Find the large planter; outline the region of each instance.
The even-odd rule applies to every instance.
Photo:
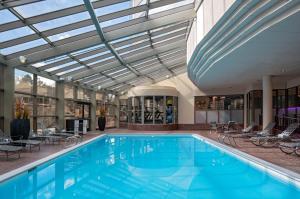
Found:
[[[30,131],[30,120],[28,119],[14,119],[11,123],[11,137],[13,140],[22,139],[28,139]]]
[[[106,123],[106,118],[104,117],[99,117],[98,120],[98,126],[100,131],[104,131]]]

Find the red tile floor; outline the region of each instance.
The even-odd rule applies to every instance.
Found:
[[[277,148],[265,148],[257,147],[243,139],[237,139],[238,149],[242,151],[272,163],[288,169],[298,173],[300,173],[300,157],[293,155],[287,155],[283,153]],[[40,151],[36,152],[26,152],[22,153],[20,159],[15,159],[11,158],[10,160],[6,160],[4,156],[0,156],[0,175],[20,167],[37,160],[64,149],[63,145],[57,145],[43,144]],[[218,135],[215,133],[210,134],[208,131],[187,131],[183,130],[177,131],[143,131],[145,132],[123,129],[109,129],[104,133],[171,133],[195,133],[216,140]],[[87,140],[99,135],[101,134],[98,132],[96,133],[90,133],[84,137],[84,140]]]

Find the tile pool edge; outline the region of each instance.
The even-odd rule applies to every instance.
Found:
[[[209,138],[196,134],[191,134],[193,137],[204,142],[224,151],[225,153],[230,154],[237,158],[250,164],[260,170],[264,171],[277,178],[279,178],[283,181],[294,185],[299,188],[300,188],[300,174],[297,173],[290,170],[274,164],[259,158],[226,145],[220,143]]]
[[[8,172],[1,175],[0,176],[0,183],[1,183],[15,176],[40,165],[58,157],[76,149],[87,144],[91,142],[107,135],[108,134],[104,133],[88,140],[82,142],[73,146],[64,149],[52,154],[48,156],[35,161],[25,165],[13,170]]]

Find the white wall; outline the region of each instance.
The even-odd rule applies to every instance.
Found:
[[[187,62],[188,62],[196,46],[211,29],[223,15],[226,11],[235,1],[236,0],[204,0],[197,12],[197,18],[194,22],[192,27],[190,33],[187,43]]]

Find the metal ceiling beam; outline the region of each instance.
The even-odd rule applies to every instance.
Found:
[[[181,12],[176,12],[172,14],[164,16],[160,18],[152,19],[140,24],[133,25],[128,27],[117,30],[112,31],[109,33],[110,37],[110,41],[126,37],[143,32],[149,29],[153,29],[161,27],[182,21],[185,21],[196,16],[194,9],[189,9]],[[28,64],[32,64],[47,59],[54,57],[60,56],[68,53],[73,52],[101,44],[102,43],[99,36],[90,37],[62,45],[57,47],[48,49],[28,55]],[[16,66],[20,64],[17,58],[18,57],[8,60],[8,65],[12,65]]]
[[[123,59],[114,48],[107,40],[105,36],[101,26],[100,25],[100,21],[98,21],[98,19],[95,13],[95,11],[91,2],[89,1],[91,0],[84,0],[85,5],[90,15],[94,25],[102,42],[105,44],[106,48],[110,50],[110,51],[118,61],[121,65],[127,68],[134,74],[138,77],[139,76],[141,76],[141,74],[133,68],[127,63]],[[152,79],[150,78],[146,76],[147,78]]]
[[[93,25],[93,23],[91,19],[87,19],[82,21],[81,21],[62,26],[47,30],[43,31],[41,31],[43,35],[47,36],[47,37],[67,32],[72,30],[81,28]],[[97,17],[99,21],[103,22],[106,21],[126,16],[140,12],[141,12],[147,9],[147,5],[142,5],[140,6],[134,7],[115,12],[104,15]],[[31,34],[25,36],[13,39],[6,41],[0,43],[0,48],[6,48],[12,46],[17,45],[31,41],[40,38],[35,34]],[[183,1],[181,0],[166,0],[164,1],[160,1],[154,2],[149,5],[152,8],[156,8],[180,1]],[[1,24],[3,25],[0,25],[0,32],[3,31],[7,31],[9,30],[9,26],[5,24]],[[34,20],[28,20],[30,24],[34,24]],[[21,23],[18,21],[14,21],[16,22],[9,22],[12,23]],[[104,28],[104,32],[106,31]]]
[[[80,80],[80,82],[82,82],[91,81],[95,79],[96,79],[100,78],[96,76],[90,76],[88,77]],[[185,54],[184,52],[180,53],[179,53],[176,51],[174,51],[174,54],[172,53],[169,54],[168,59],[170,56],[171,60],[173,57],[179,56]],[[103,71],[103,72],[107,73],[105,72],[110,72],[112,70],[121,70],[121,69],[119,66],[114,68],[110,68],[107,70]],[[150,66],[149,64],[146,66]],[[148,59],[147,57],[146,59]],[[135,65],[134,67],[136,67]]]
[[[127,63],[131,63],[148,57],[153,56],[158,53],[160,53],[171,50],[176,48],[180,48],[185,42],[185,40],[179,40],[175,42],[174,42],[164,45],[162,45],[162,47],[156,49],[156,51],[152,50],[154,49],[144,50],[140,53],[136,53],[126,59]],[[93,74],[97,71],[104,71],[110,68],[116,67],[120,67],[119,63],[117,62],[113,62],[105,66],[101,65],[98,67],[91,68],[89,71],[83,71],[79,73],[78,72],[74,73],[73,79],[80,79],[84,77],[89,76]]]
[[[20,6],[33,3],[42,1],[40,0],[4,0],[0,1],[0,10],[4,9],[9,8]]]
[[[27,19],[28,23],[33,24],[35,24],[59,18],[64,17],[75,14],[81,13],[86,11],[85,5],[81,3],[81,5],[71,7],[51,12],[45,13],[40,15],[29,17]],[[93,2],[93,4],[95,8],[99,8],[116,4],[128,1],[129,0],[99,0],[95,2]],[[0,28],[0,32],[9,30],[22,27],[25,25],[22,22],[18,21],[13,21],[15,22],[11,22],[1,25]]]

